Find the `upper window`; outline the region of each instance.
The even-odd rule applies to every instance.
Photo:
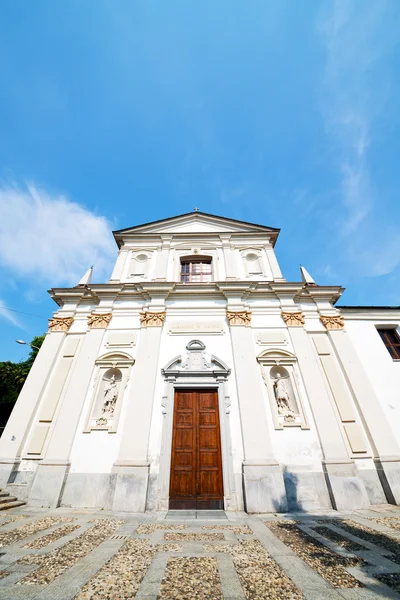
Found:
[[[211,258],[201,257],[190,257],[190,258],[181,259],[181,273],[180,280],[184,283],[197,283],[212,282],[212,263]]]
[[[386,329],[378,329],[378,332],[382,339],[389,353],[393,359],[400,359],[400,338],[395,329],[393,328]]]

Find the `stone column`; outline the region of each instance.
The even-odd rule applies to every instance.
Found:
[[[343,324],[331,317],[320,317],[328,331],[328,335],[336,352],[337,357],[343,369],[346,374],[365,424],[374,453],[374,461],[380,480],[388,501],[394,504],[400,504],[400,449],[388,423],[382,408],[359,358],[347,333],[343,329]]]
[[[111,318],[111,314],[94,314],[88,317],[89,330],[83,340],[81,348],[75,360],[71,377],[52,431],[50,441],[44,457],[37,470],[29,496],[29,504],[36,506],[43,506],[56,507],[60,505],[62,494],[70,466],[69,460],[78,425],[89,384],[92,377],[94,365],[99,353],[105,330]]]
[[[243,473],[245,497],[245,507],[248,513],[279,512],[287,512],[287,502],[282,470],[273,455],[269,432],[265,402],[262,392],[261,376],[255,354],[254,344],[250,325],[251,315],[250,311],[233,311],[227,310],[227,317],[229,321],[237,386],[244,451]]]
[[[122,437],[118,457],[114,464],[113,471],[116,475],[116,483],[113,506],[114,511],[144,512],[146,507],[149,473],[148,445],[149,441],[155,387],[158,369],[158,361],[162,329],[166,314],[165,312],[150,312],[140,313],[142,328],[140,335],[136,359],[132,377],[131,393],[123,426]]]
[[[302,312],[283,312],[282,316],[288,326],[290,335],[309,399],[321,446],[324,457],[323,466],[330,496],[333,507],[339,510],[344,510],[369,506],[368,496],[364,484],[358,476],[354,461],[350,459],[337,418],[320,372],[315,354],[307,333],[303,327],[305,319]]]
[[[56,317],[49,320],[49,331],[35,360],[2,435],[0,439],[0,487],[5,486],[8,481],[11,471],[17,470],[20,459],[40,398],[67,332],[73,322],[73,317]]]

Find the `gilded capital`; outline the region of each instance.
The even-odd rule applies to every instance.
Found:
[[[92,314],[88,316],[88,325],[90,329],[105,328],[107,328],[112,316],[112,313],[100,314],[92,313]]]
[[[342,316],[338,315],[330,315],[328,316],[320,315],[320,319],[323,324],[327,330],[338,329],[343,329],[344,327],[344,319]]]
[[[304,314],[300,311],[296,311],[298,312],[282,312],[281,315],[283,319],[288,327],[299,327],[303,326],[305,322],[305,318]]]
[[[139,314],[142,327],[148,327],[163,326],[166,316],[166,312],[147,312],[142,312]]]
[[[63,331],[67,332],[71,326],[73,321],[73,317],[54,317],[50,319],[49,320],[49,332],[59,331]]]
[[[230,326],[250,326],[251,322],[251,312],[247,310],[241,311],[231,311],[227,309],[226,312],[227,319]]]

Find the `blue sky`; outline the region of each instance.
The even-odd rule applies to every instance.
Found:
[[[117,253],[110,231],[190,211],[197,205],[202,211],[282,228],[276,252],[286,279],[299,281],[299,262],[305,265],[318,283],[346,286],[342,304],[400,305],[400,167],[400,91],[400,3],[396,0],[306,0],[254,0],[152,1],[2,0],[0,26],[0,305],[37,316],[0,309],[0,359],[24,360],[28,350],[13,341],[43,333],[55,307],[45,291],[52,286],[75,285],[89,265],[95,264],[95,281],[106,281]]]

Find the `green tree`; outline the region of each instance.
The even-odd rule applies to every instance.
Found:
[[[27,360],[16,363],[9,361],[0,362],[0,428],[4,427],[32,366],[38,352],[39,351],[32,347]],[[46,335],[41,336],[35,336],[32,340],[31,344],[40,348]]]

